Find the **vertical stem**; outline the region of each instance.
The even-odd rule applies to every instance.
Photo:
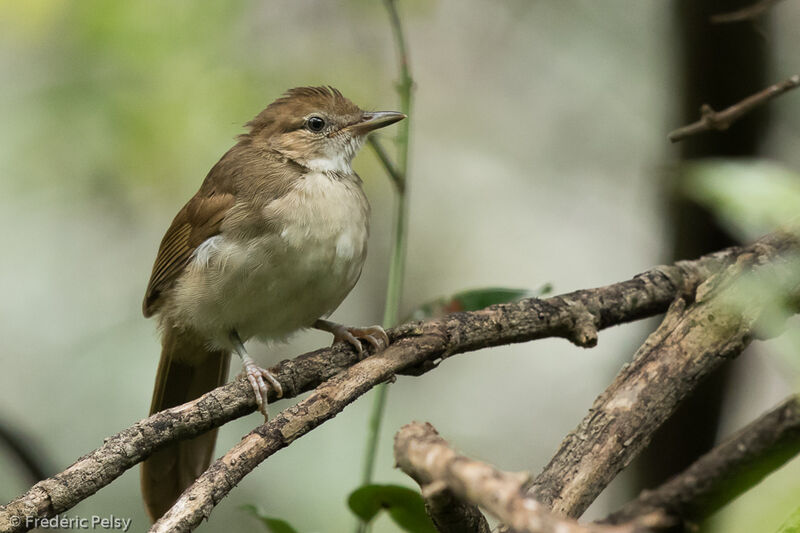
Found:
[[[400,79],[397,84],[397,90],[400,96],[401,110],[408,118],[400,123],[396,143],[398,160],[397,173],[405,186],[397,189],[395,200],[394,237],[388,279],[386,299],[382,324],[387,328],[393,326],[398,322],[400,303],[403,288],[407,242],[407,225],[408,204],[407,199],[409,139],[411,115],[413,81],[410,74],[405,39],[395,0],[384,0],[387,9],[400,63]],[[372,481],[381,425],[387,399],[388,388],[385,383],[376,388],[369,422],[367,441],[362,474],[362,484],[368,484]],[[367,525],[361,522],[355,531],[363,532],[367,530]]]
[[[398,193],[396,197],[394,242],[392,253],[383,322],[385,329],[397,324],[400,298],[402,292],[405,262],[407,219],[407,201],[404,193]],[[367,443],[361,479],[362,484],[368,484],[372,481],[381,425],[387,399],[388,389],[387,384],[381,384],[375,388],[373,404],[369,420]]]

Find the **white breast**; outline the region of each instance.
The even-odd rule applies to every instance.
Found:
[[[221,348],[229,348],[228,335],[235,328],[242,338],[283,339],[298,329],[309,326],[318,318],[328,315],[339,305],[358,280],[366,253],[369,208],[357,177],[319,171],[306,174],[291,192],[263,207],[265,219],[279,220],[281,230],[237,241],[224,233],[207,240],[197,249],[185,275],[176,287],[169,314],[178,321],[201,332]]]

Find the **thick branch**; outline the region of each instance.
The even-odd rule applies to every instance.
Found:
[[[800,75],[795,75],[785,80],[770,86],[763,90],[721,111],[715,111],[706,103],[701,108],[701,119],[691,124],[677,129],[669,133],[668,137],[671,142],[677,142],[693,135],[710,130],[724,131],[729,128],[731,124],[755,108],[782,94],[800,86]]]
[[[724,272],[713,277],[698,288],[695,303],[689,304],[680,298],[671,306],[662,323],[637,352],[632,362],[624,367],[613,382],[596,400],[589,413],[575,430],[567,436],[554,457],[532,484],[530,494],[560,514],[578,518],[608,484],[648,443],[653,434],[698,383],[726,361],[739,355],[752,339],[752,329],[762,310],[769,303],[761,295],[746,293],[739,282],[742,272],[764,273],[775,266],[767,261],[777,260],[775,248],[765,247],[743,255]],[[731,298],[737,295],[748,300],[748,310],[731,304]]]
[[[772,234],[751,247],[735,247],[695,260],[654,268],[627,281],[604,287],[579,291],[542,300],[527,299],[470,313],[458,313],[422,323],[408,324],[388,331],[391,339],[419,352],[419,358],[395,369],[397,373],[419,374],[434,368],[437,361],[450,355],[486,347],[555,336],[568,338],[579,345],[592,346],[596,341],[596,330],[658,314],[664,311],[672,300],[681,294],[691,294],[699,283],[741,255],[757,252],[765,247],[778,250],[798,249],[794,238],[786,234]],[[80,459],[66,470],[33,486],[29,491],[0,509],[0,531],[24,531],[27,517],[50,517],[69,509],[115,479],[125,471],[173,440],[189,438],[254,411],[255,403],[248,385],[237,380],[213,391],[194,401],[156,414],[105,440],[103,445]],[[272,369],[282,385],[286,399],[308,391],[355,363],[358,356],[345,344],[330,348],[318,350],[281,363]],[[444,335],[447,341],[440,349],[432,350],[424,344],[426,334]]]
[[[433,484],[443,484],[462,499],[485,509],[515,531],[534,533],[629,533],[651,531],[672,526],[671,522],[666,522],[658,511],[645,517],[636,517],[635,522],[613,526],[593,524],[582,525],[571,519],[563,518],[551,512],[543,505],[524,493],[524,487],[529,479],[529,474],[503,472],[489,465],[458,454],[438,434],[432,425],[415,422],[405,426],[396,434],[394,447],[395,459],[399,467],[422,486],[427,487]]]
[[[604,520],[608,523],[620,524],[655,511],[661,511],[685,523],[701,520],[712,514],[760,481],[800,452],[800,397],[792,396],[775,408],[730,437],[697,460],[684,471],[654,490],[646,490],[636,499],[630,502]]]

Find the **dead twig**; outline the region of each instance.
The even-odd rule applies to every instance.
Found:
[[[776,97],[800,86],[800,75],[794,75],[784,80],[771,86],[721,111],[714,111],[707,103],[700,107],[701,119],[693,123],[670,132],[668,136],[669,140],[674,143],[696,134],[711,130],[723,131],[727,129],[737,120],[757,107]]]

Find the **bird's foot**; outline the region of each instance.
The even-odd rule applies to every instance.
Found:
[[[283,391],[280,383],[270,371],[259,366],[248,356],[243,358],[243,372],[253,390],[259,411],[263,414],[266,420],[268,416],[267,408],[268,404],[268,394],[271,386],[279,399],[283,396]]]
[[[389,337],[381,326],[372,326],[361,328],[346,326],[329,321],[320,319],[315,322],[313,327],[330,333],[334,335],[334,339],[333,344],[340,342],[346,342],[350,344],[355,348],[359,355],[363,355],[363,347],[360,340],[364,340],[369,344],[374,347],[376,353],[381,351],[388,347],[390,343]]]
[[[264,416],[266,421],[268,418],[268,396],[270,385],[275,391],[277,398],[281,398],[283,394],[282,386],[273,374],[268,370],[258,366],[246,351],[244,345],[237,332],[235,330],[231,332],[230,339],[233,344],[235,352],[239,355],[242,360],[244,374],[251,386],[254,393],[258,409]]]

